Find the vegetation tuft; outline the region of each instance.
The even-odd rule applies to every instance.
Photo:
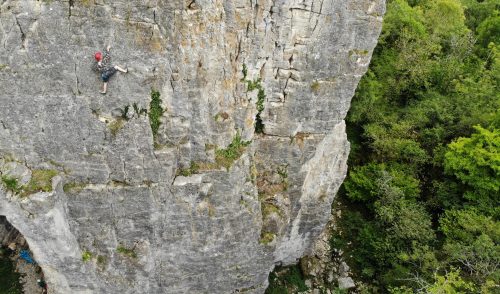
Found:
[[[83,262],[87,262],[91,260],[92,257],[92,253],[86,250],[82,252],[82,260]]]
[[[130,249],[125,247],[121,245],[119,245],[116,250],[117,250],[118,253],[125,255],[132,258],[137,258],[137,255],[134,249]]]
[[[2,176],[2,182],[5,187],[7,191],[10,191],[16,194],[20,192],[21,191],[21,187],[19,186],[18,179],[17,179],[13,177],[6,176]]]
[[[81,191],[85,188],[86,184],[85,183],[77,182],[68,182],[63,185],[63,191],[66,193],[77,193]]]
[[[108,127],[113,137],[116,137],[117,134],[119,130],[120,130],[124,127],[125,123],[125,120],[121,117],[109,123]]]
[[[97,258],[97,263],[100,265],[104,265],[106,262],[106,257],[101,255],[98,255]]]
[[[269,278],[269,285],[264,294],[273,294],[294,293],[303,292],[309,290],[305,283],[304,275],[298,265],[287,267],[276,267],[273,272],[270,273]]]
[[[269,218],[268,217],[272,214],[276,214],[282,218],[284,217],[283,212],[275,205],[271,203],[262,202],[262,215],[263,219]]]
[[[276,235],[274,233],[268,232],[262,232],[260,238],[259,243],[260,243],[264,245],[268,245],[270,243],[274,240]]]
[[[349,57],[352,57],[353,55],[364,56],[368,55],[369,52],[366,50],[354,49],[349,51]]]
[[[241,81],[245,81],[247,77],[248,71],[246,64],[244,64],[242,65],[242,69],[243,79],[242,77]]]
[[[162,101],[160,98],[160,94],[157,90],[152,90],[151,93],[151,98],[149,114],[150,125],[152,130],[153,138],[155,144],[156,142],[159,128],[161,123],[160,120],[164,112],[164,110],[161,105]]]
[[[218,148],[216,145],[208,144],[204,145],[206,150],[210,150],[215,148],[215,162],[210,162],[192,161],[189,167],[185,168],[181,168],[176,171],[176,176],[190,176],[198,173],[202,171],[214,170],[218,170],[222,167],[229,169],[234,162],[242,155],[245,149],[252,141],[242,141],[240,133],[237,133],[227,148],[223,149]]]
[[[255,133],[262,134],[264,133],[264,125],[261,116],[261,114],[264,109],[264,103],[266,96],[263,88],[259,86],[256,107],[258,112],[256,116],[255,127]]]
[[[32,171],[32,175],[30,181],[26,185],[22,187],[22,191],[21,196],[26,196],[34,193],[43,191],[44,192],[48,192],[52,191],[52,178],[56,176],[59,173],[55,170],[45,170],[37,169]]]
[[[24,197],[37,192],[48,192],[52,191],[52,178],[58,174],[58,171],[54,170],[50,170],[34,169],[32,173],[30,181],[25,185],[21,186],[18,179],[13,177],[6,176],[2,176],[1,180],[3,184],[7,190]]]
[[[243,141],[240,136],[239,131],[235,136],[232,141],[227,148],[223,149],[215,149],[215,160],[218,167],[222,166],[228,169],[233,163],[237,159],[242,155],[244,151],[246,146],[247,146],[252,142],[248,141]]]
[[[314,81],[311,85],[310,87],[311,89],[314,93],[318,93],[320,89],[320,83],[318,81]]]
[[[139,116],[144,114],[145,115],[147,114],[147,110],[143,108],[138,106],[137,102],[134,102],[133,104],[133,108],[135,113],[137,116],[138,118]]]
[[[260,89],[261,87],[261,79],[259,78],[252,81],[253,80],[248,80],[244,81],[247,83],[247,91],[252,91],[256,89]]]
[[[199,164],[196,162],[193,161],[189,164],[191,165],[187,168],[178,169],[176,175],[179,175],[187,177],[192,175],[198,173],[199,169]]]
[[[265,109],[264,104],[266,96],[263,88],[261,82],[260,78],[253,80],[246,80],[247,74],[247,68],[244,63],[242,71],[243,75],[242,81],[247,84],[247,91],[252,91],[257,89],[258,91],[256,104],[256,108],[258,112],[256,116],[255,125],[255,133],[260,133],[260,134],[264,133],[264,129],[265,125],[263,123],[261,116],[262,111]]]
[[[127,121],[129,120],[128,114],[130,107],[130,105],[126,104],[128,105],[125,105],[123,109],[120,108],[119,110],[121,114],[120,113],[120,118]]]

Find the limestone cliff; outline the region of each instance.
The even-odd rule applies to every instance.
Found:
[[[0,7],[0,170],[3,185],[0,191],[0,213],[24,235],[36,259],[43,269],[51,293],[262,293],[266,287],[268,274],[276,264],[290,264],[306,254],[328,220],[333,198],[346,173],[346,161],[349,149],[343,120],[358,82],[366,70],[381,27],[385,4],[383,0],[173,0],[169,1],[47,0],[1,0]],[[113,63],[130,68],[129,73],[117,73],[110,81],[107,95],[101,95],[98,76],[92,69],[94,52],[105,48],[112,44]]]

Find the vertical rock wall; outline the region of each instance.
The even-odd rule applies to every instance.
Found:
[[[383,0],[244,1],[240,0],[134,1],[80,0],[59,1],[3,0],[0,4],[0,168],[3,184],[0,194],[0,212],[24,235],[43,270],[51,293],[262,293],[267,285],[267,276],[275,264],[292,264],[307,252],[327,221],[333,198],[345,175],[349,145],[346,139],[344,119],[357,83],[367,67],[380,30],[385,4]],[[99,94],[100,81],[92,70],[93,52],[112,44],[113,63],[129,68],[129,74],[118,73],[110,81],[107,95]],[[148,116],[141,109],[150,110],[152,90],[159,92],[164,111],[158,133],[153,135]],[[15,178],[15,189],[4,181]],[[49,187],[41,185],[43,177],[49,180]],[[243,143],[236,149],[240,135]]]

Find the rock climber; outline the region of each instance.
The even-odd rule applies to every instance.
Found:
[[[107,90],[107,84],[110,78],[118,71],[125,73],[127,73],[129,69],[124,69],[116,65],[114,67],[111,63],[111,59],[110,50],[112,46],[108,45],[103,55],[100,51],[95,53],[94,57],[97,63],[96,70],[100,73],[100,77],[103,82],[103,86],[102,89],[101,94],[106,94]]]

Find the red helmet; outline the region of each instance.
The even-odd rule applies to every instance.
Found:
[[[102,53],[100,52],[96,52],[94,56],[96,60],[97,61],[101,61],[102,57]]]

